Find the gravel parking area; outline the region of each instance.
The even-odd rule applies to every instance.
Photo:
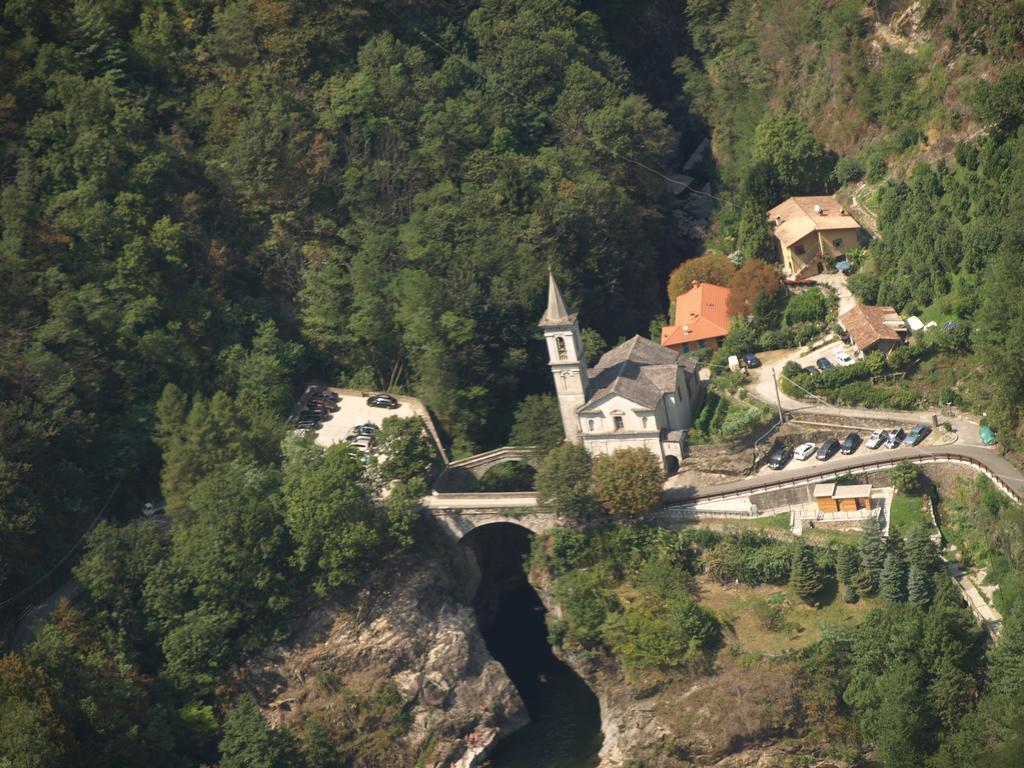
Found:
[[[316,436],[316,442],[320,445],[326,447],[345,440],[355,426],[367,423],[381,425],[384,419],[389,416],[408,417],[424,415],[425,411],[420,403],[413,398],[397,397],[400,406],[396,409],[370,407],[365,400],[373,393],[364,393],[360,391],[334,388],[327,389],[339,396],[338,404],[339,410],[331,415],[331,418],[323,423]]]

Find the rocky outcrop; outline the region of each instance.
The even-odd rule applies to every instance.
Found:
[[[315,717],[344,748],[357,766],[410,765],[471,767],[477,764],[498,739],[529,722],[523,703],[501,665],[489,655],[472,609],[459,600],[461,592],[449,564],[439,559],[425,560],[410,555],[375,572],[350,604],[325,603],[312,607],[287,644],[267,649],[239,672],[239,683],[256,697],[271,724],[301,732],[308,718]]]

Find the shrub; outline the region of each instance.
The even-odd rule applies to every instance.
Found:
[[[887,171],[887,164],[885,158],[882,154],[878,153],[873,155],[868,161],[866,169],[866,177],[868,182],[872,183],[876,183],[885,178]]]
[[[603,630],[604,639],[614,654],[631,670],[672,668],[699,661],[705,651],[712,649],[720,641],[720,629],[714,614],[703,608],[688,594],[678,593],[671,596],[637,600],[622,613],[610,616]]]
[[[918,466],[907,460],[902,460],[893,467],[890,474],[890,478],[894,488],[901,493],[909,493],[918,487],[922,477],[922,473]]]
[[[820,290],[813,288],[800,292],[791,298],[784,312],[784,318],[787,325],[792,326],[798,323],[826,320],[829,310],[829,302]]]
[[[562,610],[565,626],[563,635],[586,647],[595,647],[601,639],[601,628],[609,614],[618,607],[617,601],[611,591],[612,582],[604,568],[595,568],[571,571],[557,578],[553,586],[554,596]]]
[[[864,173],[864,168],[855,158],[847,156],[839,159],[833,171],[833,176],[837,183],[841,185],[854,181],[863,177]]]

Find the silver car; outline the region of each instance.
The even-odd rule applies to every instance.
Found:
[[[866,446],[870,449],[876,449],[888,438],[888,431],[881,429],[875,429],[866,441]]]

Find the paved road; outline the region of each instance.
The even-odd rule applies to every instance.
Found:
[[[875,422],[882,426],[891,426],[910,422],[931,424],[933,415],[939,414],[941,421],[949,421],[957,435],[957,444],[981,447],[978,421],[965,416],[947,417],[937,409],[912,411],[859,408],[834,405],[808,394],[808,402],[785,395],[780,389],[778,396],[783,408],[792,418],[814,420],[814,415],[834,417],[843,416]],[[750,381],[745,387],[751,395],[774,408],[777,406],[776,392],[772,377],[772,368],[781,378],[781,371],[786,362],[796,360],[801,366],[813,364],[813,360],[824,355],[834,360],[834,354],[841,349],[850,351],[849,347],[838,341],[810,353],[803,353],[800,349],[778,350],[757,354],[763,365],[759,368],[749,370]]]
[[[678,488],[667,491],[665,497],[669,503],[749,490],[753,490],[783,482],[813,479],[825,473],[866,468],[881,461],[921,458],[935,455],[954,454],[980,462],[992,473],[1019,495],[1024,496],[1024,474],[1008,461],[989,449],[982,447],[955,444],[949,446],[913,447],[902,446],[897,449],[880,448],[873,451],[863,446],[852,456],[837,456],[827,462],[811,467],[793,466],[793,461],[786,469],[767,475],[758,475],[732,482],[699,488]]]

